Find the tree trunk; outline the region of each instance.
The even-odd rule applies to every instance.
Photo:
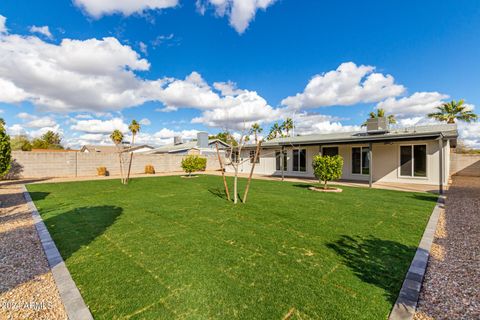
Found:
[[[126,183],[128,183],[130,179],[131,168],[133,159],[133,152],[130,152],[130,157],[128,171],[126,179]],[[132,140],[131,149],[134,145],[135,137],[135,135],[132,135]]]
[[[219,162],[220,168],[222,173],[222,177],[225,190],[227,196],[227,200],[229,201],[231,200],[230,197],[228,186],[225,175],[224,169],[223,162],[219,153],[218,145],[218,141],[216,144],[216,149]]]
[[[124,184],[124,179],[122,159],[122,154],[119,150],[119,157],[120,171],[121,179],[121,183]]]
[[[324,183],[324,190],[327,190],[327,180],[325,180]]]
[[[237,204],[238,200],[237,182],[238,180],[238,167],[235,167],[234,185],[234,204]]]
[[[261,140],[260,142],[258,142],[255,154],[254,159],[250,172],[246,187],[243,199],[243,203],[246,203],[247,198],[251,181],[254,171],[257,160],[259,156],[261,144]]]

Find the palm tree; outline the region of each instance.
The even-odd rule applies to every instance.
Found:
[[[278,136],[282,136],[282,130],[281,126],[277,123],[274,123],[270,130],[268,137],[268,140],[271,140],[277,138]]]
[[[4,128],[6,123],[4,119],[2,118],[0,118],[0,129],[3,129]]]
[[[286,136],[290,136],[289,135],[290,130],[293,130],[294,126],[294,122],[293,122],[292,118],[288,118],[282,123],[281,128],[286,131]]]
[[[132,120],[131,124],[129,125],[129,129],[132,135],[131,149],[134,145],[135,139],[136,134],[140,131],[141,126],[140,125],[136,120]],[[130,158],[128,171],[126,181],[128,183],[130,177],[131,169],[133,158],[133,152],[130,152]]]
[[[370,119],[374,119],[382,117],[386,117],[389,124],[396,124],[397,122],[395,116],[396,115],[390,115],[386,116],[385,110],[381,108],[379,108],[376,113],[372,111],[372,112],[369,113],[369,117]],[[367,126],[367,122],[365,122],[362,124],[362,128],[363,127]]]
[[[429,118],[432,118],[442,122],[446,122],[447,123],[452,124],[456,122],[456,120],[460,120],[469,123],[478,119],[478,116],[471,111],[472,110],[467,110],[467,106],[464,104],[464,100],[462,99],[458,101],[452,100],[451,102],[447,102],[437,107],[438,112],[430,113],[428,115]]]
[[[262,132],[263,130],[263,129],[258,123],[254,123],[251,128],[250,132],[253,134],[254,134],[255,144],[259,143],[258,142],[258,134]]]
[[[122,185],[124,182],[124,178],[122,162],[122,154],[119,146],[122,142],[124,138],[124,137],[123,133],[119,130],[114,130],[110,136],[111,140],[113,141],[116,146],[118,150],[119,158],[120,169],[121,179]]]

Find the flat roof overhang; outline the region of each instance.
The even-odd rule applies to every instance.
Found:
[[[284,146],[297,146],[326,145],[360,144],[377,143],[383,143],[407,141],[434,140],[438,139],[442,137],[445,140],[451,139],[455,139],[457,136],[446,136],[441,133],[429,133],[427,134],[419,134],[411,135],[393,136],[389,137],[384,135],[380,136],[368,136],[353,138],[346,139],[324,140],[317,140],[298,142],[281,142],[269,145],[268,143],[262,145],[262,148],[276,148]],[[250,146],[245,146],[245,148],[255,147],[255,145]]]

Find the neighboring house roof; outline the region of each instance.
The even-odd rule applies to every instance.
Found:
[[[116,153],[120,150],[119,149],[123,151],[124,152],[132,152],[136,150],[143,149],[143,148],[154,149],[152,146],[146,145],[141,145],[135,146],[130,148],[129,145],[122,145],[118,147],[114,145],[86,145],[81,148],[80,152],[91,152],[112,153]]]
[[[59,152],[57,153],[66,152],[77,152],[80,150],[66,149],[32,149],[31,152]]]
[[[392,129],[386,132],[380,133],[369,133],[365,131],[332,133],[328,134],[316,134],[300,136],[272,139],[263,143],[261,147],[267,147],[295,145],[323,144],[360,143],[406,140],[425,139],[429,139],[441,137],[453,139],[458,137],[457,125],[453,124],[442,124],[438,125],[431,125]],[[250,145],[247,147],[252,147],[255,145]]]
[[[197,149],[200,150],[197,145],[197,141],[190,141],[183,143],[175,145],[176,144],[171,144],[156,148],[150,151],[145,152],[147,153],[176,153],[186,151],[193,149]],[[226,147],[228,147],[228,144],[218,139],[212,139],[208,141],[209,146],[218,142],[219,143],[219,147],[220,149]]]

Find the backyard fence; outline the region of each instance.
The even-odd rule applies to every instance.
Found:
[[[79,177],[96,176],[98,167],[105,167],[110,175],[120,175],[119,155],[115,153],[92,153],[70,152],[28,152],[16,151],[11,153],[14,160],[11,172],[7,178],[24,178]],[[180,155],[162,154],[134,154],[131,173],[136,174],[144,173],[146,165],[152,165],[157,173],[168,172],[177,172],[182,171],[181,162],[184,156]],[[220,168],[217,156],[206,156],[207,160],[207,171],[218,170]],[[124,158],[126,162],[125,168],[128,167],[129,154],[124,154]]]
[[[451,166],[450,170],[452,175],[469,176],[473,176],[480,177],[480,154],[469,154],[451,153]]]

